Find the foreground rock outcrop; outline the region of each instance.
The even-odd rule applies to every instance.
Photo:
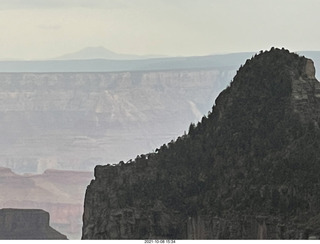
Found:
[[[55,230],[49,226],[49,213],[39,209],[0,209],[0,239],[5,240],[31,240],[29,239],[36,240],[60,240],[67,239],[67,237]]]
[[[191,124],[188,133],[146,155],[140,155],[126,163],[121,162],[116,166],[95,166],[95,178],[87,188],[83,218],[82,239],[260,239],[307,239],[318,238],[320,234],[320,183],[318,175],[320,171],[320,128],[320,84],[315,78],[315,70],[312,61],[283,49],[273,49],[262,52],[246,62],[238,71],[230,86],[219,95],[211,112],[196,125]]]

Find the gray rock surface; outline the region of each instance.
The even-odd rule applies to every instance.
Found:
[[[35,209],[0,209],[0,239],[5,240],[60,240],[67,239],[67,237],[55,230],[49,226],[49,214],[43,210]]]

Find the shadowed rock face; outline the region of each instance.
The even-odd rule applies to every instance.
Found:
[[[39,239],[44,240],[58,240],[67,239],[66,236],[58,232],[49,226],[49,214],[43,210],[35,209],[0,209],[0,239],[23,240],[35,240]]]
[[[197,126],[190,125],[189,133],[163,146],[154,153],[139,156],[129,163],[115,166],[96,166],[94,179],[87,188],[83,218],[82,239],[267,239],[300,239],[317,238],[320,234],[320,193],[319,189],[320,153],[319,147],[320,143],[320,95],[319,83],[316,79],[312,61],[282,49],[272,49],[257,55],[240,68],[230,86],[219,95],[211,114],[203,118]]]

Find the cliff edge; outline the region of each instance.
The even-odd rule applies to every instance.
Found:
[[[64,235],[63,235],[49,226],[49,214],[43,210],[35,209],[0,209],[0,239],[5,240],[55,240],[61,240],[68,238]]]
[[[116,165],[95,166],[95,178],[87,188],[84,206],[82,239],[284,239],[306,239],[319,238],[320,232],[320,187],[319,173],[320,169],[320,132],[319,128],[320,112],[320,84],[315,78],[315,71],[312,60],[302,57],[283,49],[273,48],[269,51],[261,52],[241,66],[229,87],[219,95],[211,112],[196,125],[191,124],[188,133],[146,155],[140,155],[134,160]]]

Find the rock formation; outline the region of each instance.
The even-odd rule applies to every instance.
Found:
[[[0,239],[5,240],[40,240],[58,240],[67,239],[67,237],[58,232],[49,226],[49,214],[43,210],[35,209],[0,209]]]
[[[188,133],[146,155],[140,155],[126,163],[122,162],[115,166],[95,166],[95,178],[87,188],[83,218],[82,239],[250,239],[299,239],[318,238],[320,234],[320,187],[318,172],[320,172],[320,131],[319,127],[320,113],[320,91],[319,83],[315,78],[315,71],[312,61],[283,49],[272,49],[254,56],[239,69],[229,87],[220,93],[211,112],[196,125],[191,124]]]
[[[181,134],[187,128],[189,121],[198,121],[211,107],[210,102],[232,77],[236,67],[224,67],[225,60],[221,65],[201,68],[195,67],[187,71],[180,68],[190,68],[194,63],[181,67],[176,70],[149,71],[115,72],[87,72],[33,73],[28,70],[24,73],[0,73],[0,167],[6,167],[0,170],[0,208],[40,208],[50,213],[52,226],[72,239],[79,239],[81,234],[84,192],[93,174],[94,164],[107,162],[116,163],[121,159],[127,160],[139,153],[145,153]],[[43,62],[37,62],[35,67],[42,67]],[[1,64],[0,69],[6,70]]]
[[[20,175],[13,173],[9,168],[0,168],[0,208],[34,209],[42,209],[46,211],[50,214],[51,226],[60,232],[68,236],[69,239],[79,239],[81,236],[82,221],[83,205],[83,201],[85,189],[92,177],[92,172],[81,172],[54,170],[46,170],[43,174],[35,175]]]

